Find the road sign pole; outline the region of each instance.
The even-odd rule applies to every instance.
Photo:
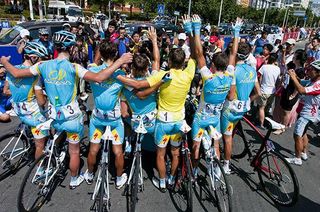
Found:
[[[191,4],[192,0],[189,0],[188,13],[189,17],[191,14]]]
[[[222,8],[223,4],[223,0],[221,0],[219,13],[218,24],[218,28],[220,25],[221,20]]]
[[[286,22],[286,18],[288,13],[289,7],[287,7],[284,18],[282,28],[284,28]]]
[[[267,11],[267,4],[266,4],[263,18],[262,25],[264,25]]]
[[[32,0],[29,0],[29,4],[30,16],[31,20],[35,19],[34,18],[33,13],[33,9]]]

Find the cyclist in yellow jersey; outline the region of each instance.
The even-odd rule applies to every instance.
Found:
[[[128,86],[138,89],[150,87],[154,87],[162,83],[158,97],[158,110],[155,131],[155,141],[158,147],[157,150],[157,167],[159,172],[159,185],[157,184],[161,192],[166,192],[166,172],[165,161],[166,147],[169,141],[171,145],[172,161],[171,174],[168,181],[170,185],[174,183],[174,178],[179,161],[180,147],[182,137],[180,129],[184,121],[185,115],[184,106],[187,94],[190,88],[191,83],[195,73],[196,65],[194,54],[195,53],[191,52],[191,58],[188,62],[187,66],[184,70],[185,52],[180,48],[172,49],[169,55],[169,63],[170,71],[161,71],[151,76],[144,80],[136,80],[128,78],[122,76],[118,76],[118,79]],[[191,46],[193,43],[193,37],[189,35]],[[158,181],[153,181],[157,183]],[[168,75],[169,72],[170,78]]]

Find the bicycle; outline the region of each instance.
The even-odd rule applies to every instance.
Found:
[[[142,166],[142,162],[141,158],[142,154],[141,149],[141,143],[143,138],[143,134],[144,134],[148,133],[144,126],[143,119],[143,118],[138,115],[136,119],[132,119],[132,121],[138,121],[139,123],[138,127],[135,130],[136,135],[135,136],[136,143],[135,145],[135,149],[133,153],[133,159],[131,168],[125,191],[124,192],[126,195],[128,199],[128,211],[135,211],[137,200],[138,202],[138,191],[142,192],[144,190]]]
[[[211,198],[216,200],[218,210],[222,212],[232,212],[232,201],[231,197],[232,193],[232,188],[228,181],[226,174],[216,152],[215,147],[207,140],[206,136],[202,136],[202,143],[205,153],[204,155],[207,167],[207,172],[205,178],[209,177],[210,189],[212,193],[210,194]],[[208,128],[211,132],[215,131],[217,134],[213,137],[217,137],[216,141],[221,138],[221,134],[215,130],[211,125],[205,130],[204,134],[209,135]],[[206,180],[206,184],[208,184],[208,180]]]
[[[239,150],[239,145],[234,147],[236,154],[232,154],[234,159],[242,158],[248,155],[250,164],[258,174],[260,182],[264,191],[267,195],[270,198],[277,204],[283,206],[287,206],[287,207],[295,205],[298,200],[299,192],[299,184],[296,176],[294,171],[290,165],[281,154],[275,152],[275,148],[272,140],[269,139],[272,129],[271,125],[273,121],[267,117],[266,119],[268,131],[264,136],[246,117],[243,117],[243,121],[248,124],[250,128],[254,130],[259,137],[261,144],[256,154],[253,157],[252,149],[253,145],[252,141],[247,140],[242,126],[241,122],[238,123],[233,133],[233,137],[240,137],[243,141],[242,145]],[[239,141],[234,141],[234,143],[239,143]]]
[[[185,121],[180,129],[183,134],[182,136],[182,140],[180,154],[180,161],[177,172],[177,176],[174,184],[173,187],[169,188],[169,191],[173,193],[181,193],[184,195],[187,202],[187,206],[186,211],[192,211],[193,209],[193,184],[195,180],[192,170],[193,170],[191,160],[191,152],[188,146],[188,141],[187,134],[191,129]],[[166,166],[170,168],[170,164],[168,161]],[[170,170],[169,168],[167,169]]]
[[[17,129],[4,135],[0,137],[0,156],[1,160],[0,173],[0,181],[7,177],[11,174],[16,172],[21,166],[22,162],[27,162],[31,161],[33,156],[34,150],[34,146],[33,137],[31,131],[29,127],[22,123],[17,127]]]
[[[26,173],[23,179],[21,186],[19,190],[17,202],[19,211],[38,211],[44,203],[52,193],[56,185],[60,182],[62,182],[66,175],[67,165],[66,161],[67,149],[67,144],[64,142],[60,142],[60,144],[65,144],[60,149],[57,142],[64,134],[64,132],[58,132],[53,135],[51,134],[49,140],[46,145],[44,153],[36,160],[32,163],[30,167]],[[50,129],[51,124],[54,119],[50,119],[36,127],[39,130],[46,130]]]
[[[109,174],[108,170],[110,157],[109,151],[109,147],[110,143],[114,138],[112,134],[110,126],[106,126],[106,130],[102,136],[102,154],[100,162],[98,169],[98,174],[93,194],[91,199],[95,202],[94,203],[90,210],[98,211],[99,212],[106,211],[110,211],[111,203],[110,195],[109,180]]]

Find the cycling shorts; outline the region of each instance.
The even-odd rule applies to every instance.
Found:
[[[170,144],[175,147],[179,147],[181,144],[182,137],[182,133],[180,129],[181,128],[183,124],[183,120],[175,122],[163,122],[157,119],[155,129],[155,141],[157,146],[161,148],[165,148],[170,140]]]
[[[246,112],[239,112],[241,113],[233,112],[232,112],[228,109],[224,109],[222,113],[221,120],[221,132],[222,134],[231,136],[234,129],[238,121],[242,119],[245,113]]]
[[[54,129],[55,129],[59,132],[64,131],[67,133],[67,141],[70,143],[75,144],[79,143],[83,135],[83,128],[84,130],[83,123],[83,116],[81,113],[81,115],[73,119],[69,120],[55,120],[52,125]]]
[[[113,145],[121,145],[123,144],[124,134],[124,125],[121,118],[114,120],[108,120],[108,121],[92,116],[91,117],[90,121],[89,132],[90,142],[93,143],[99,144],[106,128],[106,126],[110,126],[114,138],[112,142]]]
[[[217,131],[220,132],[220,113],[214,116],[204,115],[200,113],[196,113],[192,125],[192,139],[197,142],[200,142],[204,134],[204,130],[208,130],[206,129],[210,126],[215,127]],[[207,139],[211,139],[209,136]]]
[[[303,117],[299,117],[296,123],[294,130],[294,135],[296,135],[300,137],[303,137],[305,134],[307,130],[309,125],[310,125],[310,121],[307,119]]]

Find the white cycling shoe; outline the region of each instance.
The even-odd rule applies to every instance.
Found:
[[[69,188],[72,190],[79,186],[84,180],[84,176],[83,175],[79,175],[76,180],[72,180],[72,177],[69,185]]]
[[[122,188],[126,183],[128,178],[126,173],[124,173],[122,174],[120,180],[117,176],[116,183],[116,189],[118,189],[118,190]]]

